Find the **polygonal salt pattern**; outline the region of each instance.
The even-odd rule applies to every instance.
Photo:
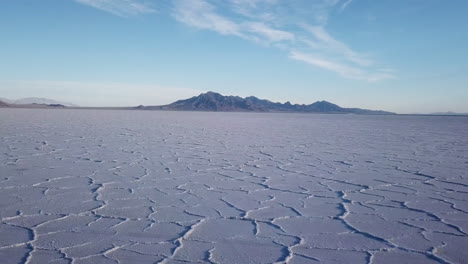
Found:
[[[468,256],[468,117],[327,115],[311,114],[220,113],[189,112],[20,109],[0,109],[0,263],[315,263],[467,263]]]

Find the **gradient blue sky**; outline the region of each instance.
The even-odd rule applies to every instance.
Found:
[[[179,0],[9,0],[0,2],[0,97],[12,99],[34,96],[66,101],[85,106],[158,105],[212,90],[226,95],[255,96],[281,102],[311,103],[317,100],[327,100],[343,106],[386,110],[404,113],[445,111],[468,112],[468,1],[463,0]]]

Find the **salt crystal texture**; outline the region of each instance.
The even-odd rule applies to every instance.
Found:
[[[263,263],[468,263],[468,117],[412,116],[389,116],[192,112],[19,109],[0,109],[0,263],[17,263]]]

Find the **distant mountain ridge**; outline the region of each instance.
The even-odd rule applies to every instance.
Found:
[[[62,102],[55,100],[46,98],[34,97],[26,97],[28,98],[23,98],[15,100],[12,100],[4,98],[0,98],[0,101],[4,101],[3,102],[8,104],[23,105],[35,104],[52,105],[61,105],[69,107],[76,107],[78,106],[71,103]]]
[[[236,111],[241,112],[292,112],[315,113],[344,113],[367,114],[393,114],[395,113],[377,110],[371,110],[356,108],[343,108],[335,104],[325,101],[318,101],[309,105],[301,104],[291,104],[290,102],[282,103],[274,102],[252,96],[244,98],[237,96],[225,96],[215,92],[207,92],[191,98],[177,101],[168,105],[156,106],[140,106],[135,108],[150,110],[168,110],[191,111],[217,111],[232,112]]]
[[[3,99],[2,101],[0,97],[0,107],[10,107],[10,105],[6,102],[4,102]]]
[[[440,115],[445,116],[460,115],[468,115],[468,113],[460,113],[449,111],[445,112],[439,112],[429,113],[429,115]]]

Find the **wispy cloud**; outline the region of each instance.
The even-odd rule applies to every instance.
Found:
[[[195,28],[214,31],[224,35],[232,35],[257,42],[276,45],[289,53],[289,58],[307,63],[313,66],[338,73],[342,77],[373,82],[394,78],[392,73],[376,67],[373,59],[366,53],[356,51],[346,44],[333,37],[326,29],[330,13],[334,10],[342,11],[350,4],[351,0],[319,0],[315,1],[303,0],[290,1],[272,0],[231,0],[223,4],[214,4],[219,2],[207,0],[176,0],[174,16],[177,20],[187,25]]]
[[[199,0],[195,1],[185,0],[175,0],[174,16],[178,21],[195,28],[214,31],[223,35],[231,35],[240,37],[254,41],[269,43],[291,40],[295,37],[293,33],[274,28],[264,22],[257,21],[253,21],[246,19],[239,19],[239,17],[231,17],[219,14],[217,6],[214,5],[207,1]],[[253,0],[249,1],[245,0],[232,0],[236,3],[243,3],[237,5],[246,5],[251,8],[262,2],[272,2],[277,0]],[[247,6],[243,11],[247,12]]]
[[[385,69],[379,70],[376,72],[369,72],[363,69],[351,66],[341,63],[322,58],[318,55],[305,53],[296,51],[292,51],[289,56],[290,58],[295,60],[302,61],[311,65],[319,67],[337,73],[341,76],[346,78],[371,82],[375,82],[394,78],[390,70]]]
[[[265,45],[270,45],[278,47],[289,54],[289,58],[301,61],[316,67],[335,72],[346,78],[369,81],[379,81],[394,78],[393,73],[381,69],[368,52],[356,50],[332,35],[327,29],[328,21],[332,12],[339,13],[346,9],[353,0],[296,0],[292,1],[280,0],[228,0],[224,1],[206,0],[179,0],[167,1],[161,0],[177,21],[193,28],[212,31],[225,36],[234,36]],[[142,0],[74,0],[118,15],[134,15],[154,12],[154,9]]]
[[[275,29],[263,23],[257,22],[251,22],[243,24],[245,30],[251,33],[256,34],[260,37],[265,39],[270,42],[276,42],[289,40],[293,40],[295,39],[295,35],[293,33],[281,30]]]
[[[315,39],[315,42],[310,42],[306,40],[305,43],[309,44],[313,48],[320,49],[334,53],[340,54],[346,59],[352,62],[362,66],[370,66],[373,62],[365,55],[359,53],[355,51],[345,44],[339,41],[334,38],[327,32],[323,26],[319,26],[301,25],[306,31],[310,32]]]
[[[340,9],[340,12],[342,12],[350,5],[353,0],[347,0],[341,5]]]
[[[216,11],[216,7],[209,3],[202,0],[200,1],[182,1],[178,0],[180,1],[175,1],[175,10],[174,17],[179,21],[183,23],[196,28],[210,30],[214,31],[223,35],[234,35],[244,37],[238,24],[228,18],[217,14]]]
[[[86,5],[120,16],[127,16],[143,14],[152,13],[156,11],[148,4],[142,1],[138,0],[74,0],[77,2]]]

